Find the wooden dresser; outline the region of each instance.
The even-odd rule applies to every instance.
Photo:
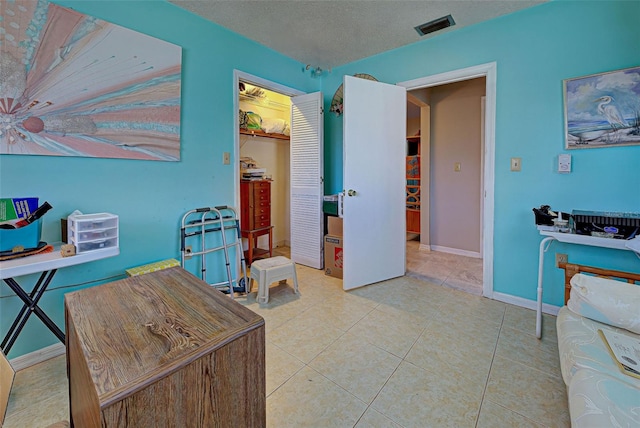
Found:
[[[266,423],[265,372],[265,342],[264,319],[179,267],[174,267],[70,293],[65,296],[65,313],[71,421],[77,427],[264,427]]]
[[[263,256],[272,256],[273,239],[272,234],[273,227],[271,221],[271,180],[241,180],[240,186],[241,200],[241,236],[248,239],[248,248],[245,252],[245,259],[247,264],[250,265],[254,259]],[[257,248],[257,244],[258,236],[269,235],[269,242],[268,249]]]

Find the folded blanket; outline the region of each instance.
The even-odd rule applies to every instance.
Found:
[[[40,242],[37,247],[33,248],[24,249],[20,251],[8,251],[0,252],[0,261],[13,259],[27,256],[36,254],[53,252],[54,248],[53,246],[48,244],[45,242]]]
[[[262,124],[261,128],[264,132],[269,133],[274,133],[283,134],[286,126],[286,121],[282,119],[272,118],[262,118]]]

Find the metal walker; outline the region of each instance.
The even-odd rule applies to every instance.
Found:
[[[246,264],[243,249],[238,216],[235,209],[227,206],[219,206],[211,208],[207,207],[188,211],[183,217],[181,223],[181,241],[180,245],[181,259],[181,266],[185,269],[185,261],[194,257],[200,257],[200,275],[202,280],[228,294],[234,299],[234,292],[241,293],[246,293],[248,284]],[[223,250],[226,269],[227,281],[211,283],[207,280],[207,255]],[[232,274],[229,248],[237,247],[235,260],[239,262],[242,270],[242,277],[236,279]],[[221,245],[208,247],[208,241],[214,240],[209,238],[214,238],[220,234]],[[229,241],[227,237],[227,231],[234,231],[233,238]],[[200,251],[195,251],[197,244],[197,237],[200,242]],[[192,240],[196,245],[188,245]]]

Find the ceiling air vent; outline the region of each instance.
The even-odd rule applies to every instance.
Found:
[[[426,35],[433,32],[438,31],[456,24],[451,15],[447,15],[447,16],[434,20],[418,26],[414,27],[417,32],[422,36]]]

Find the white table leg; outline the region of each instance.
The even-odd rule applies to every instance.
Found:
[[[556,239],[553,237],[546,237],[541,241],[539,249],[538,283],[537,294],[536,324],[536,335],[539,340],[541,338],[542,330],[542,305],[543,283],[544,254],[548,249],[551,241]]]

